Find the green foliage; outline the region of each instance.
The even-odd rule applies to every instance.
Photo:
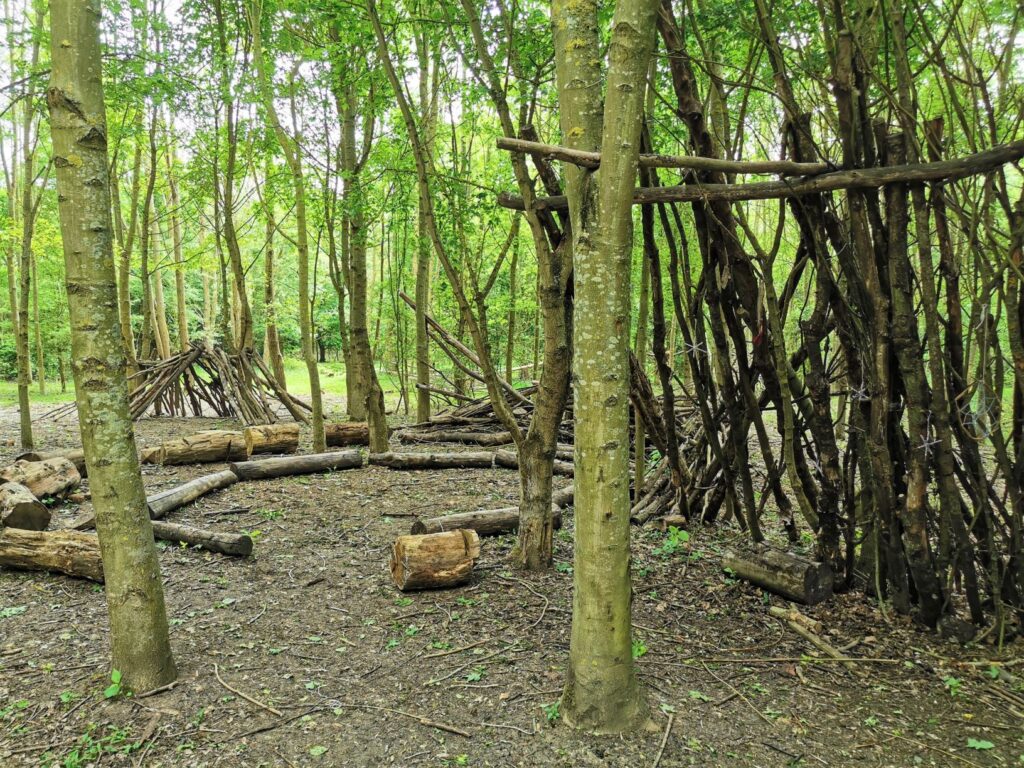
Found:
[[[116,669],[113,669],[110,676],[111,684],[105,688],[104,693],[103,691],[104,698],[110,699],[118,696],[122,691],[121,680],[122,682],[122,675],[120,671]]]

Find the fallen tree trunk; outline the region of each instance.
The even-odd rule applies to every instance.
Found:
[[[246,557],[252,553],[253,547],[253,542],[250,536],[245,534],[226,533],[213,531],[159,521],[153,521],[152,525],[155,539],[167,541],[182,542],[216,553]]]
[[[282,423],[252,426],[244,428],[242,432],[247,456],[266,453],[276,454],[281,453],[295,453],[298,449],[300,430],[300,425],[296,423]]]
[[[0,480],[17,483],[26,487],[38,500],[59,495],[78,486],[81,481],[81,476],[72,461],[62,457],[58,457],[39,461],[31,461],[19,460],[0,472]]]
[[[495,452],[494,459],[496,465],[512,469],[518,469],[519,465],[518,457],[517,453],[510,451],[502,451],[500,450]],[[555,459],[552,469],[554,475],[570,477],[574,477],[574,466],[572,463]]]
[[[494,466],[494,454],[487,452],[444,453],[404,453],[391,452],[378,454],[370,454],[368,463],[398,470],[462,469],[467,468],[490,468]]]
[[[417,520],[412,524],[410,533],[415,535],[436,533],[461,529],[473,530],[480,536],[492,536],[505,534],[517,531],[519,522],[519,507],[508,507],[496,509],[475,511]],[[559,529],[562,523],[561,510],[553,504],[552,513],[554,528]]]
[[[574,485],[570,485],[560,490],[552,492],[552,504],[560,508],[572,505],[574,500]]]
[[[513,437],[509,431],[490,432],[446,431],[445,430],[424,432],[408,431],[399,432],[399,441],[409,443],[442,442],[473,444],[484,446],[498,446],[513,443]]]
[[[213,491],[223,489],[237,482],[239,478],[236,473],[228,469],[191,480],[182,485],[157,493],[147,498],[151,518],[155,520],[163,517],[168,513],[189,503]]]
[[[274,458],[230,464],[230,470],[241,480],[260,480],[292,475],[311,474],[346,469],[362,467],[362,454],[357,450],[316,454]]]
[[[64,449],[49,451],[28,451],[18,455],[16,459],[32,462],[41,461],[58,458],[65,458],[74,463],[82,478],[86,477],[87,473],[84,455],[84,451],[80,448],[76,449]]]
[[[344,447],[358,445],[369,445],[369,431],[367,422],[338,422],[325,425],[326,445],[333,447]],[[394,431],[390,426],[388,430],[389,437]]]
[[[56,572],[100,582],[104,581],[98,541],[95,535],[73,531],[26,531],[13,528],[0,529],[0,565],[11,569]]]
[[[38,500],[27,487],[13,482],[0,485],[0,526],[33,531],[43,531],[48,527],[51,517],[49,509]]]
[[[785,598],[808,605],[816,604],[831,596],[833,589],[833,573],[827,564],[815,562],[779,549],[763,545],[742,553],[726,553],[723,562],[723,567],[731,571],[738,577]]]
[[[470,581],[476,558],[480,555],[479,537],[474,530],[457,530],[442,533],[400,536],[393,544],[390,568],[394,582],[401,591],[453,587]]]
[[[229,461],[241,461],[247,457],[246,443],[241,432],[228,430],[206,430],[186,437],[166,442],[159,446],[144,449],[141,454],[142,463],[169,465],[175,465]]]

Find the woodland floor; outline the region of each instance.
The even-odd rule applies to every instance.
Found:
[[[547,715],[560,693],[567,658],[570,615],[572,514],[557,537],[557,568],[542,575],[513,572],[504,565],[511,539],[486,539],[472,585],[455,590],[399,595],[386,569],[390,543],[417,515],[511,505],[518,495],[517,475],[507,470],[400,472],[375,467],[333,474],[237,484],[170,515],[170,520],[217,529],[259,531],[254,558],[239,560],[168,545],[160,553],[179,681],[172,690],[140,699],[103,697],[109,678],[102,588],[88,582],[37,573],[0,572],[0,765],[291,766],[652,766],[672,720],[660,766],[885,766],[1024,765],[1024,714],[1005,699],[1013,684],[991,679],[980,660],[1024,658],[1020,639],[999,654],[985,643],[965,649],[918,630],[904,617],[884,617],[862,594],[842,594],[823,606],[802,610],[825,623],[827,640],[854,657],[875,659],[847,667],[812,660],[813,648],[767,613],[775,599],[727,577],[719,559],[736,531],[708,529],[693,532],[688,552],[663,553],[664,533],[635,530],[634,611],[639,669],[653,714],[649,730],[623,738],[582,737]],[[228,424],[224,421],[145,419],[136,426],[140,445],[183,432]],[[221,467],[145,467],[147,490],[166,488]],[[78,445],[72,420],[36,423],[37,443],[45,448]],[[17,414],[9,405],[0,408],[0,465],[16,454]],[[233,693],[219,682],[215,666],[225,683],[283,712],[279,718]],[[55,515],[54,527],[81,511],[68,506]],[[438,729],[438,724],[466,731],[469,737]]]

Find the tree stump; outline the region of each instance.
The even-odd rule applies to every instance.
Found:
[[[411,525],[411,534],[429,534],[460,529],[468,529],[476,531],[479,536],[500,535],[517,531],[519,522],[519,507],[508,507],[496,509],[474,511],[418,520]],[[560,529],[562,522],[560,509],[553,505],[552,512],[554,529]]]
[[[460,585],[469,581],[476,559],[480,553],[479,537],[474,530],[456,530],[446,532],[422,535],[407,535],[398,537],[393,545],[390,568],[394,582],[401,591],[444,588]]]
[[[31,461],[19,460],[0,472],[0,480],[17,483],[26,487],[38,500],[56,496],[78,486],[82,477],[72,461],[62,457],[39,461]]]
[[[265,453],[296,453],[299,442],[300,425],[296,423],[285,423],[283,424],[271,424],[246,427],[242,432],[245,444],[246,454],[250,456]]]
[[[241,461],[247,457],[246,445],[241,432],[228,430],[206,430],[183,438],[168,441],[157,447],[144,449],[141,454],[141,462],[146,463],[175,465],[229,461]]]
[[[29,489],[19,483],[6,483],[0,486],[0,526],[33,531],[42,531],[48,527],[51,517],[50,510],[34,496]]]
[[[96,535],[74,531],[25,531],[13,528],[2,528],[0,532],[0,566],[21,570],[57,572],[98,582],[103,582],[103,572],[98,541]]]
[[[794,554],[765,545],[761,545],[749,551],[738,553],[726,553],[723,562],[723,567],[729,569],[738,577],[785,598],[808,605],[816,604],[831,596],[833,589],[833,573],[827,564],[814,562]]]

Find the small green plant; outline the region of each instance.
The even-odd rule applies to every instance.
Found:
[[[0,609],[0,619],[5,619],[25,613],[27,609],[27,606],[13,606]]]
[[[327,746],[319,745],[315,745],[309,748],[309,754],[313,757],[319,757],[325,754],[328,750]]]
[[[961,691],[962,681],[953,676],[948,676],[943,681],[946,688],[953,697],[960,695]]]
[[[112,699],[119,695],[122,691],[121,680],[122,682],[122,673],[117,669],[113,669],[110,676],[111,684],[105,688],[103,694],[106,699]]]
[[[395,600],[395,604],[401,607],[408,607],[413,603],[413,599],[408,597],[400,597]]]
[[[466,680],[470,682],[477,682],[481,680],[486,674],[486,670],[482,667],[476,667],[466,675]]]
[[[405,630],[405,635],[408,637],[413,637],[417,635],[420,631],[419,627],[415,625],[409,625]]]
[[[689,697],[692,699],[707,702],[711,700],[707,695],[702,692],[698,690],[689,690]]]
[[[981,751],[993,750],[995,746],[993,742],[987,740],[971,738],[967,738],[967,747],[974,750]]]
[[[679,528],[675,526],[669,526],[665,539],[661,546],[655,549],[653,553],[664,558],[668,558],[687,546],[690,537],[688,531]]]
[[[634,660],[640,658],[645,655],[649,650],[642,640],[634,640],[632,644],[632,656]]]
[[[548,723],[552,724],[559,719],[560,715],[559,709],[560,707],[560,701],[556,701],[552,703],[540,706]]]
[[[879,719],[873,715],[868,717],[864,720],[864,724],[869,727],[875,727],[879,724]]]
[[[573,566],[569,562],[562,561],[555,563],[555,568],[557,572],[567,574],[571,574],[573,571]]]
[[[268,521],[275,521],[284,518],[284,511],[280,509],[262,509],[256,511],[259,516]]]

